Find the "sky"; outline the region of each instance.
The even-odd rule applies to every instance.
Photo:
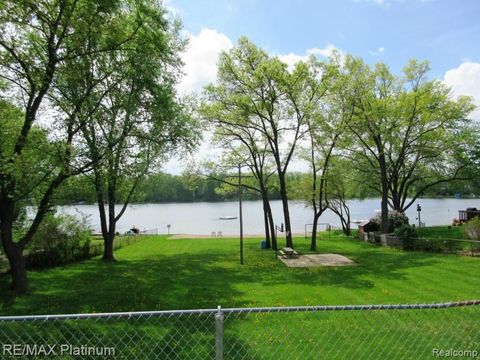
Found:
[[[443,81],[452,88],[454,95],[468,95],[474,97],[476,104],[480,106],[480,0],[333,0],[329,1],[299,0],[227,0],[223,1],[207,0],[164,0],[164,5],[181,20],[185,34],[189,39],[189,45],[182,57],[185,64],[185,75],[178,88],[183,93],[201,93],[203,86],[216,80],[216,64],[220,52],[232,48],[241,36],[245,36],[270,54],[279,57],[288,64],[292,64],[313,54],[321,58],[330,54],[333,49],[360,57],[369,64],[384,62],[398,75],[409,59],[428,60],[431,66],[430,77]],[[184,166],[182,161],[175,159],[165,165],[165,172],[180,173]],[[205,143],[196,154],[212,153]],[[471,115],[480,121],[480,108]]]

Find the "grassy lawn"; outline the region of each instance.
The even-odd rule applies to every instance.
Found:
[[[238,239],[182,239],[170,240],[163,236],[154,236],[116,251],[117,262],[111,264],[102,262],[96,258],[57,268],[29,272],[30,293],[13,299],[5,290],[10,279],[6,276],[1,277],[2,292],[0,307],[1,314],[27,314],[128,311],[172,309],[210,308],[220,305],[226,307],[385,303],[450,301],[454,300],[480,298],[480,259],[453,255],[412,252],[383,248],[341,236],[323,237],[319,242],[319,252],[329,252],[342,254],[357,262],[356,266],[344,267],[299,269],[287,268],[279,261],[275,260],[273,251],[259,249],[259,239],[245,239],[245,265],[241,266],[238,260]],[[298,237],[295,241],[297,251],[308,252],[308,241]]]
[[[104,263],[95,258],[63,267],[30,272],[30,293],[16,298],[7,295],[8,276],[1,277],[1,314],[104,312],[203,308],[302,305],[439,302],[480,298],[480,259],[454,255],[408,252],[384,248],[337,235],[330,238],[323,236],[319,243],[319,252],[339,253],[353,259],[358,265],[347,267],[298,269],[285,267],[270,250],[259,250],[259,239],[245,239],[245,265],[241,266],[238,260],[238,239],[168,239],[164,236],[150,237],[116,251],[117,263]],[[225,359],[235,359],[400,358],[431,358],[432,348],[454,348],[479,349],[478,320],[480,308],[467,308],[432,310],[414,310],[264,314],[228,314],[225,320]],[[17,342],[23,339],[45,343],[67,343],[115,346],[122,358],[131,359],[155,357],[168,358],[214,358],[214,317],[211,313],[203,315],[123,320],[114,319],[42,322],[0,323],[0,335]],[[308,241],[298,237],[295,241],[297,251],[308,253]]]
[[[433,227],[428,227],[417,229],[417,232],[419,236],[428,238],[433,239],[437,238],[442,239],[456,239],[454,240],[464,239],[463,226],[431,226]]]

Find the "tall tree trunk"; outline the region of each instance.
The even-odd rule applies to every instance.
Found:
[[[114,236],[111,236],[110,232],[108,233],[103,235],[104,241],[104,253],[102,259],[102,260],[109,261],[115,261],[115,259],[113,253],[113,248]]]
[[[21,250],[15,246],[13,252],[10,256],[6,255],[9,259],[10,266],[12,279],[12,291],[17,294],[24,293],[26,292],[28,287],[26,265],[25,259]]]
[[[350,223],[351,223],[350,210],[345,200],[342,200],[341,205],[343,210],[344,209],[345,210],[345,214],[344,215],[342,210],[342,215],[343,223],[342,221],[343,233],[348,236],[352,235],[351,234],[351,230]]]
[[[398,192],[394,187],[393,189],[391,189],[390,193],[392,197],[392,204],[393,208],[392,210],[400,212],[403,212],[402,205],[401,197]]]
[[[99,201],[98,204],[100,216],[101,229],[102,235],[104,242],[104,248],[102,260],[109,261],[114,261],[113,249],[114,231],[112,235],[112,225],[110,215],[107,221],[107,216],[103,202]],[[115,225],[113,225],[113,229],[115,229]]]
[[[9,263],[12,283],[11,284],[11,288],[14,293],[18,294],[26,292],[27,288],[27,278],[26,265],[23,253],[23,246],[13,241],[13,226],[15,215],[15,206],[13,201],[9,200],[7,195],[1,198],[2,203],[0,206],[0,232],[2,245]]]
[[[387,174],[386,162],[385,155],[383,149],[379,154],[379,161],[381,176],[381,188],[382,192],[381,207],[381,234],[385,234],[389,232],[388,209],[388,191],[389,193]]]
[[[275,225],[271,208],[269,200],[267,199],[266,205],[267,207],[267,214],[269,221],[269,227],[272,246],[272,248],[274,251],[277,247],[277,241],[275,229]]]
[[[269,224],[268,209],[267,205],[268,199],[263,198],[263,206],[265,234],[266,248],[269,249],[271,248],[271,244],[270,229]]]
[[[275,230],[275,225],[271,208],[270,203],[268,197],[268,191],[265,183],[261,180],[259,186],[260,184],[260,191],[262,196],[264,212],[267,218],[266,225],[268,222],[268,230],[266,227],[266,233],[269,232],[270,246],[267,241],[267,248],[276,249],[277,242]],[[262,173],[261,175],[260,173],[258,178],[263,179]]]
[[[331,211],[332,211],[337,215],[341,222],[342,228],[343,233],[348,236],[351,234],[350,221],[350,210],[344,198],[338,200],[338,206],[337,203],[332,203],[330,207],[329,207]]]
[[[311,239],[310,251],[316,251],[317,249],[317,229],[318,221],[320,216],[316,214],[314,215],[312,232]]]
[[[11,230],[6,229],[9,225],[5,226],[2,221],[2,228],[1,232],[2,242],[3,248],[9,262],[11,277],[12,281],[11,288],[14,293],[18,294],[26,292],[27,288],[27,277],[26,264],[25,259],[23,255],[23,249],[13,242]]]
[[[292,238],[290,218],[288,200],[287,192],[286,187],[285,174],[279,171],[279,175],[280,195],[281,197],[284,216],[285,228],[286,246],[292,248],[293,248],[293,242]]]
[[[104,247],[104,253],[102,259],[106,261],[115,261],[113,250],[113,244],[115,236],[116,225],[115,210],[115,203],[116,197],[113,188],[109,182],[108,209],[108,229],[106,234],[103,234],[105,244]]]
[[[342,215],[341,219],[342,231],[345,234],[343,235],[350,236],[351,234],[350,223],[350,219],[345,219]]]

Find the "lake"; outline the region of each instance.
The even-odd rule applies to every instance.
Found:
[[[118,232],[125,232],[134,225],[142,230],[157,228],[159,233],[167,233],[167,225],[171,224],[170,233],[201,234],[209,234],[220,231],[225,235],[234,235],[239,234],[239,219],[227,220],[220,220],[220,217],[229,216],[238,216],[238,201],[211,203],[207,202],[191,203],[138,204],[130,205],[118,224]],[[480,208],[480,199],[433,199],[421,198],[406,213],[412,223],[418,223],[416,208],[417,203],[422,206],[421,221],[425,222],[427,226],[450,224],[453,218],[458,218],[458,210],[473,207]],[[262,201],[244,201],[243,205],[244,223],[244,233],[252,235],[263,233]],[[292,229],[293,233],[304,233],[305,224],[312,224],[313,211],[301,203],[291,201],[290,205]],[[368,219],[375,215],[380,208],[380,199],[349,200],[352,220]],[[77,215],[83,214],[88,217],[89,224],[95,232],[99,232],[100,228],[99,222],[98,209],[96,205],[78,205],[59,207],[60,212]],[[320,219],[320,223],[329,223],[334,227],[341,227],[340,222],[334,213],[327,211]],[[281,202],[277,200],[271,202],[275,222],[279,225],[283,220]],[[351,225],[356,228],[356,223]]]

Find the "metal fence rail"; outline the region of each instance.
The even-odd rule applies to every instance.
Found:
[[[5,359],[32,357],[40,358],[83,359],[109,358],[114,359],[348,359],[426,359],[449,356],[472,358],[480,356],[480,300],[429,304],[326,306],[212,309],[121,313],[20,316],[0,316],[0,358]]]

